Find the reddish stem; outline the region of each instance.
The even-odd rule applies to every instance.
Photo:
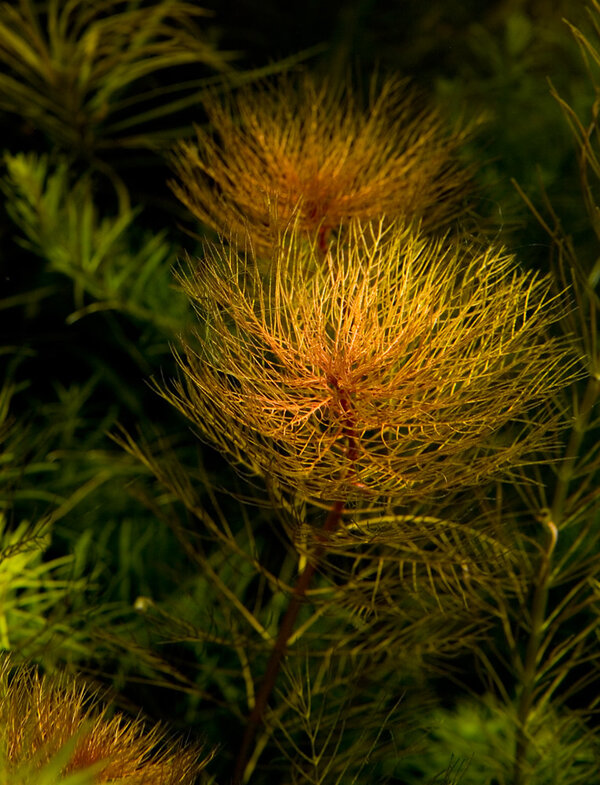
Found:
[[[328,240],[329,230],[325,225],[320,225],[318,232],[318,247],[322,254],[325,255],[328,249]]]
[[[281,622],[276,640],[268,662],[262,682],[256,696],[255,706],[248,718],[231,785],[241,785],[250,747],[254,739],[258,727],[262,720],[267,703],[276,681],[279,670],[303,600],[325,549],[325,538],[317,545],[308,564],[298,578],[286,612]],[[344,501],[338,501],[332,506],[321,532],[326,533],[335,531],[340,523],[344,508]]]

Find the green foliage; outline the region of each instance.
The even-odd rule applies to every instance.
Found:
[[[41,3],[20,0],[16,3],[3,2],[0,8],[0,60],[5,68],[0,76],[0,108],[16,115],[33,130],[45,132],[59,148],[93,155],[97,148],[116,146],[146,146],[164,137],[164,131],[149,132],[143,124],[167,117],[197,101],[199,80],[176,81],[153,88],[151,77],[183,65],[204,65],[213,69],[226,70],[230,57],[218,50],[196,21],[207,14],[195,4],[176,0],[160,0],[149,6],[140,1],[110,0],[64,2],[53,0]]]
[[[448,766],[449,749],[463,762],[463,770],[459,782],[463,785],[490,785],[495,782],[511,782],[513,774],[510,753],[515,747],[515,718],[506,705],[498,704],[488,697],[481,700],[463,697],[451,711],[438,709],[429,716],[430,730],[426,747],[407,757],[401,764],[397,772],[407,784],[429,782]],[[592,783],[597,770],[597,751],[586,729],[577,716],[558,715],[550,708],[542,715],[536,717],[530,728],[530,748],[526,781],[540,785],[550,785],[562,781],[573,783]]]
[[[540,184],[550,189],[563,206],[574,204],[573,192],[565,193],[565,176],[572,164],[572,141],[560,119],[557,103],[549,100],[546,79],[551,74],[577,104],[589,100],[589,87],[574,41],[566,34],[559,14],[537,18],[534,14],[518,7],[499,19],[495,29],[476,23],[471,24],[466,44],[468,55],[458,66],[460,79],[440,75],[436,79],[435,92],[451,112],[466,111],[470,114],[479,113],[483,120],[481,132],[465,150],[466,159],[486,160],[486,165],[477,175],[484,188],[483,198],[490,201],[481,207],[501,228],[523,226],[527,221],[523,203],[510,185],[510,176],[517,177],[527,192],[539,198]]]
[[[49,449],[57,445],[53,429],[47,427],[33,439],[31,430],[11,417],[8,407],[14,391],[8,386],[3,389],[4,411],[3,442],[1,456],[2,513],[0,523],[0,649],[12,652],[21,658],[35,660],[43,659],[46,669],[58,663],[88,661],[98,646],[95,631],[108,627],[122,630],[131,625],[132,615],[125,604],[97,601],[102,568],[89,559],[91,532],[81,531],[71,551],[58,555],[52,551],[60,521],[72,514],[112,477],[123,473],[123,467],[113,463],[110,471],[86,473],[81,464],[75,476],[69,477],[69,470],[59,464],[59,453]],[[60,428],[65,428],[66,421],[63,415]],[[69,434],[61,431],[61,436],[68,440]],[[27,511],[32,517],[28,519],[22,517]]]
[[[164,230],[156,233],[136,230],[135,220],[139,210],[130,207],[126,198],[122,199],[119,212],[114,216],[100,216],[94,200],[93,184],[89,176],[84,176],[71,185],[68,161],[63,158],[52,168],[47,156],[37,157],[33,154],[5,155],[7,174],[2,183],[10,216],[25,236],[20,242],[27,249],[46,260],[48,271],[65,274],[73,280],[75,310],[67,320],[72,322],[87,314],[106,309],[116,310],[148,323],[169,334],[182,327],[187,306],[173,289],[170,277],[170,268],[175,258],[175,250]]]

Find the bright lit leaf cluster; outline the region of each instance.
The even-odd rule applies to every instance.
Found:
[[[513,257],[495,249],[466,248],[445,240],[430,241],[408,227],[352,223],[347,240],[322,257],[316,244],[306,244],[296,228],[281,242],[268,275],[261,275],[250,254],[220,245],[210,249],[202,262],[179,279],[196,307],[203,326],[193,339],[185,339],[179,360],[184,376],[166,397],[194,422],[202,436],[239,462],[313,499],[344,500],[357,496],[408,499],[479,483],[520,462],[547,441],[549,421],[539,414],[530,423],[523,416],[573,375],[573,359],[564,340],[547,336],[548,325],[562,312],[548,279],[518,271]]]

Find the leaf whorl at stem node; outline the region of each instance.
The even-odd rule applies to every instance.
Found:
[[[320,504],[367,498],[371,504],[392,499],[404,501],[480,484],[532,459],[535,451],[552,441],[557,419],[539,406],[577,375],[577,358],[568,339],[550,334],[550,326],[565,313],[565,297],[551,293],[551,279],[519,270],[513,258],[501,250],[423,237],[412,225],[349,222],[347,242],[321,254],[316,244],[307,243],[297,224],[281,237],[269,271],[261,273],[251,250],[222,245],[208,246],[204,259],[179,272],[178,280],[197,310],[202,328],[182,338],[177,357],[182,373],[172,388],[160,392],[192,421],[201,436],[251,472],[274,476],[284,487]]]
[[[470,173],[458,164],[457,150],[469,135],[469,129],[448,129],[439,112],[424,105],[416,90],[399,78],[372,79],[365,106],[349,80],[341,86],[331,80],[304,73],[248,86],[235,93],[209,95],[204,101],[211,129],[197,128],[196,142],[181,142],[172,153],[172,165],[177,178],[170,183],[174,192],[196,218],[220,232],[230,233],[239,240],[248,234],[257,249],[271,251],[284,227],[295,219],[300,231],[316,240],[320,250],[325,253],[333,236],[348,219],[372,220],[381,217],[421,220],[428,231],[438,230],[465,213],[464,198],[470,189]]]

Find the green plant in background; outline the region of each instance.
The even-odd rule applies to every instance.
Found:
[[[589,10],[595,33],[592,37],[571,26],[589,66],[591,100],[578,102],[578,111],[553,88],[552,94],[562,108],[576,140],[580,181],[580,204],[571,235],[546,194],[543,207],[538,209],[520,186],[516,186],[551,241],[551,259],[558,279],[572,287],[577,304],[564,326],[580,343],[587,380],[572,387],[570,399],[562,401],[572,424],[552,473],[541,468],[533,475],[537,484],[522,492],[520,505],[500,493],[488,503],[487,518],[514,532],[513,557],[503,580],[495,584],[487,601],[489,618],[497,620],[488,644],[476,650],[479,678],[469,682],[475,697],[458,709],[461,716],[438,718],[442,733],[434,731],[434,750],[442,735],[452,749],[459,750],[468,724],[473,729],[473,776],[477,782],[524,783],[595,782],[598,770],[597,727],[598,603],[598,420],[597,405],[599,386],[597,320],[597,245],[598,237],[596,187],[599,174],[596,99],[598,87],[598,40],[600,5],[594,2]],[[497,723],[493,732],[480,733],[490,722],[490,709]],[[465,713],[477,714],[476,729]],[[587,233],[581,230],[587,218]],[[567,218],[577,211],[568,209]]]
[[[0,13],[0,58],[6,66],[0,78],[0,102],[8,117],[21,118],[19,143],[43,145],[41,153],[14,153],[15,141],[6,123],[6,143],[14,145],[4,160],[6,209],[1,230],[5,240],[17,226],[25,253],[3,243],[3,357],[9,357],[6,388],[15,387],[2,462],[2,646],[16,657],[40,661],[48,671],[60,665],[103,672],[114,661],[106,677],[120,684],[132,666],[139,678],[158,678],[164,659],[141,642],[145,637],[132,603],[137,593],[148,593],[146,563],[139,557],[142,544],[151,541],[158,550],[168,548],[160,522],[151,523],[124,489],[139,470],[105,436],[124,408],[141,416],[144,398],[124,385],[115,360],[124,356],[150,374],[154,358],[168,352],[168,340],[185,318],[186,306],[170,286],[169,268],[176,253],[171,231],[149,232],[138,221],[142,204],[132,207],[126,185],[97,158],[113,146],[152,147],[168,129],[150,135],[152,118],[172,119],[179,107],[153,96],[155,74],[173,75],[180,65],[196,63],[210,68],[213,75],[187,83],[182,91],[191,105],[207,79],[214,84],[214,68],[227,71],[227,58],[203,37],[195,22],[204,12],[186,3],[56,3],[3,4]],[[107,314],[102,330],[110,360],[84,344],[69,324]],[[107,122],[117,116],[136,125],[136,136],[114,135]],[[105,195],[97,169],[110,175],[115,194]],[[107,384],[120,392],[116,399],[101,399]],[[150,583],[162,586],[167,576],[154,569]],[[156,114],[139,116],[138,107],[150,108],[153,100]],[[120,102],[132,99],[133,113]],[[121,314],[133,327],[122,327]]]
[[[568,404],[572,425],[553,474],[537,473],[537,486],[522,495],[527,522],[519,521],[515,566],[490,600],[490,612],[502,626],[503,636],[480,653],[485,686],[512,712],[515,729],[514,753],[497,762],[499,781],[515,783],[568,781],[592,782],[598,769],[594,729],[598,656],[597,600],[599,560],[597,551],[598,495],[598,415],[596,407],[600,390],[600,360],[597,331],[597,271],[598,210],[594,188],[599,176],[597,114],[593,105],[591,116],[583,120],[554,90],[574,132],[578,148],[581,193],[592,231],[579,249],[546,198],[548,217],[544,217],[521,192],[551,239],[554,265],[560,280],[570,283],[578,305],[564,325],[581,343],[587,380],[573,387]],[[553,755],[540,740],[546,729],[544,716],[557,712]],[[600,64],[599,44],[571,27],[585,54]],[[502,501],[493,514],[503,521],[516,514]],[[589,12],[598,36],[600,5],[594,1]],[[507,690],[502,674],[508,666],[515,681],[514,692]],[[598,88],[597,71],[589,69],[595,94]]]
[[[86,175],[72,184],[67,160],[63,157],[51,168],[47,156],[37,157],[33,154],[6,155],[5,159],[7,173],[2,185],[7,200],[7,212],[26,238],[19,241],[23,246],[45,260],[47,273],[60,273],[72,279],[75,310],[67,319],[68,324],[87,314],[107,309],[114,310],[151,325],[168,336],[182,328],[185,322],[186,306],[171,286],[170,272],[176,253],[173,243],[168,240],[166,231],[154,232],[136,228],[135,220],[140,208],[132,209],[127,200],[114,216],[101,216],[94,201],[92,180]]]
[[[66,2],[52,0],[40,5],[27,0],[14,3],[3,2],[0,11],[0,61],[6,67],[0,78],[0,108],[17,116],[31,132],[42,131],[60,148],[94,157],[102,148],[120,146],[147,146],[173,130],[151,131],[144,124],[164,118],[197,101],[198,81],[187,84],[177,81],[153,89],[146,78],[179,66],[198,63],[220,71],[226,70],[231,57],[221,52],[204,32],[198,22],[207,12],[193,3],[170,0],[145,5],[140,1],[111,0]],[[184,93],[174,100],[173,93]]]
[[[182,2],[23,2],[0,7],[0,109],[18,133],[7,128],[3,179],[2,357],[8,360],[0,410],[6,420],[0,466],[1,647],[52,672],[62,667],[112,683],[117,703],[207,738],[213,775],[228,783],[237,755],[238,781],[291,783],[452,782],[511,785],[596,782],[598,767],[594,693],[597,653],[597,296],[596,133],[597,31],[571,28],[587,60],[566,92],[560,80],[545,100],[540,80],[554,65],[545,52],[574,50],[534,4],[496,2],[492,12],[457,9],[454,42],[465,42],[460,68],[432,76],[440,97],[469,100],[477,117],[488,110],[491,149],[448,126],[397,79],[374,81],[363,103],[359,86],[337,92],[333,76],[291,76],[228,95],[225,90],[282,66],[234,72],[202,10]],[[503,205],[510,175],[531,195],[534,177],[525,167],[539,146],[521,107],[535,104],[540,124],[557,136],[549,155],[540,149],[546,204],[532,213],[546,234],[546,247],[525,245],[517,254],[529,266],[544,265],[542,274],[524,273],[507,254],[487,250],[474,215],[479,199],[457,162],[466,141],[469,174],[494,184],[484,197]],[[126,172],[134,161],[127,151],[159,148],[173,139],[180,198],[204,224],[230,241],[190,251],[188,267],[173,284],[169,269],[182,241],[153,168],[139,184]],[[89,784],[98,774],[67,769],[88,724],[42,764],[41,757],[0,773],[7,782]],[[206,440],[248,472],[238,479],[210,446],[198,445],[173,407],[165,407],[146,380],[173,374],[169,345],[179,333],[183,378],[166,393]],[[575,202],[567,148],[553,114],[562,105],[577,139],[584,210]],[[53,689],[26,670],[3,670],[5,698]],[[451,24],[441,3],[433,3],[406,23],[414,32]],[[431,69],[431,43],[417,36],[393,56]],[[188,111],[201,97],[212,128],[198,128],[195,143],[182,138],[198,115]],[[192,744],[179,780],[192,783]],[[553,252],[555,291],[547,274],[547,249]],[[186,292],[202,321],[192,329]],[[468,10],[482,25],[468,28],[461,20]],[[68,707],[70,692],[60,688],[57,702]],[[123,423],[116,445],[105,434]],[[523,237],[540,236],[532,219]],[[420,217],[424,234],[404,221]]]
[[[448,765],[448,751],[452,750],[464,764],[459,781],[463,785],[479,785],[483,783],[512,781],[512,773],[504,766],[509,753],[515,749],[517,724],[514,717],[507,713],[507,707],[486,695],[483,699],[462,698],[452,710],[437,709],[430,715],[431,729],[427,747],[406,756],[401,765],[409,782],[434,781],[435,776]],[[532,718],[528,729],[530,748],[526,756],[530,771],[527,781],[547,785],[562,781],[577,783],[592,783],[597,765],[597,752],[589,731],[581,720],[568,715],[562,715],[549,706],[542,713]]]
[[[140,473],[123,455],[105,454],[89,439],[87,452],[82,441],[81,408],[90,391],[71,389],[59,404],[49,405],[37,422],[19,420],[13,415],[26,391],[7,383],[0,394],[0,602],[0,649],[11,652],[14,661],[40,661],[47,671],[69,664],[76,669],[96,659],[112,657],[135,632],[138,625],[127,595],[112,592],[100,554],[109,550],[115,508],[119,510],[120,538],[124,545],[133,522],[122,517],[125,509],[122,498],[117,504],[110,500],[110,487]],[[75,529],[68,552],[57,551],[58,533],[66,520],[88,518],[90,502],[101,497],[103,533],[95,538],[92,530],[81,527]],[[135,558],[135,550],[120,547],[121,558],[129,565]],[[145,664],[153,673],[159,661],[149,655]],[[123,569],[116,569],[111,581],[122,580]],[[138,654],[138,667],[144,659]]]

